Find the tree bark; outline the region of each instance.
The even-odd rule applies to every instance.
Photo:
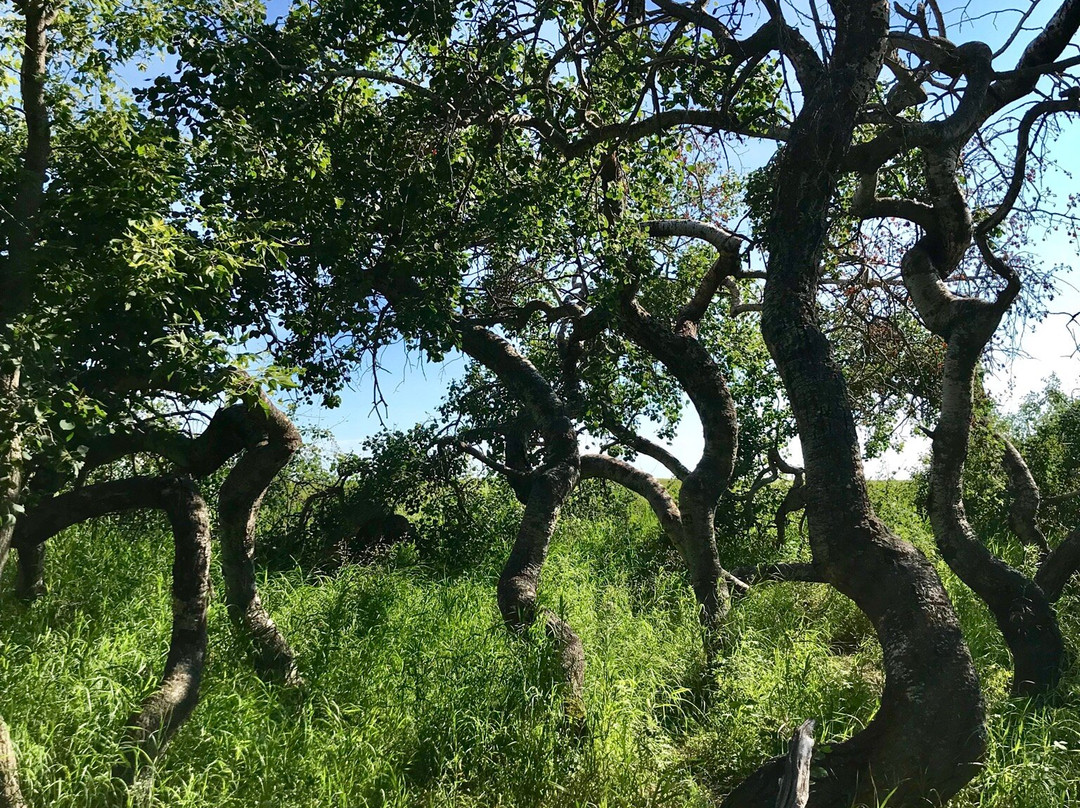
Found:
[[[829,205],[853,133],[856,116],[872,90],[885,54],[889,7],[883,0],[863,3],[833,3],[837,16],[836,40],[830,62],[819,82],[803,88],[806,101],[777,160],[772,212],[767,227],[768,267],[762,321],[763,335],[784,382],[799,427],[806,469],[806,512],[815,564],[829,583],[853,600],[872,622],[882,647],[886,679],[878,712],[863,731],[835,746],[818,761],[825,775],[812,779],[809,806],[875,805],[892,791],[889,804],[904,805],[947,800],[974,775],[985,747],[984,708],[976,674],[951,603],[930,562],[913,547],[894,536],[874,514],[869,501],[848,390],[817,317],[817,287]],[[723,803],[730,808],[775,804],[783,761],[771,761],[736,789]]]
[[[1050,602],[1036,583],[992,554],[976,536],[967,519],[962,499],[962,477],[970,430],[972,381],[979,353],[964,349],[959,337],[953,337],[947,347],[944,371],[941,416],[933,437],[930,482],[929,515],[938,546],[946,563],[988,606],[1012,654],[1014,666],[1013,692],[1018,695],[1032,695],[1053,689],[1059,681],[1065,657],[1064,643]]]
[[[1014,666],[1013,693],[1030,696],[1053,688],[1059,681],[1064,660],[1064,645],[1052,607],[1037,583],[992,554],[978,538],[967,519],[963,503],[963,471],[969,448],[975,374],[981,354],[1019,290],[1018,278],[1001,267],[993,267],[1009,278],[1006,286],[993,301],[955,296],[943,283],[971,243],[973,231],[970,214],[956,179],[958,151],[952,146],[923,151],[928,188],[934,201],[933,218],[927,222],[934,227],[906,253],[902,262],[903,280],[927,328],[946,341],[939,422],[933,431],[928,510],[936,542],[946,563],[988,606],[1012,653]],[[1035,485],[1028,474],[1025,487],[1018,478],[1027,469],[1006,454],[1006,465],[1013,485],[1021,489]],[[1038,506],[1036,490],[1033,504],[1027,496],[1017,504]],[[986,260],[997,262],[984,248]],[[1018,515],[1015,508],[1010,521],[1015,524]]]
[[[163,676],[158,688],[131,718],[126,743],[132,748],[128,758],[113,774],[131,785],[144,762],[153,762],[193,711],[198,701],[207,648],[207,614],[211,591],[210,576],[210,520],[206,504],[190,480],[178,479],[167,483],[161,488],[159,504],[167,512],[174,534],[174,559],[172,571],[172,606],[173,616],[170,646]]]
[[[723,277],[735,271],[739,260],[737,250],[723,253],[693,298],[682,310],[673,328],[660,322],[646,311],[633,297],[633,289],[627,290],[620,303],[618,317],[621,328],[630,339],[664,365],[686,392],[700,417],[704,441],[703,453],[697,465],[682,478],[678,502],[682,541],[680,545],[700,611],[707,655],[714,652],[720,628],[730,609],[730,595],[725,574],[719,559],[714,530],[715,508],[731,479],[738,445],[738,420],[734,402],[718,365],[697,338],[698,324]]]
[[[533,473],[523,516],[509,557],[500,575],[497,590],[498,605],[506,625],[512,632],[521,633],[534,623],[538,616],[536,602],[541,573],[561,507],[577,483],[580,475],[580,459],[576,432],[563,401],[531,363],[505,340],[487,329],[463,324],[459,330],[463,351],[495,373],[501,383],[519,399],[544,439],[545,463]],[[582,642],[568,623],[549,610],[543,610],[542,615],[546,632],[555,645],[566,687],[566,711],[568,716],[578,720],[583,716],[584,652]]]
[[[1049,546],[1045,537],[1038,525],[1038,516],[1041,504],[1041,494],[1027,465],[1018,449],[1005,436],[999,436],[1004,444],[1003,463],[1009,483],[1009,490],[1013,498],[1009,512],[1009,526],[1023,544],[1037,547],[1044,555],[1049,553]]]
[[[44,575],[44,569],[46,553],[44,544],[29,548],[24,548],[17,551],[16,578],[15,586],[16,596],[25,601],[32,601],[45,592]]]
[[[48,60],[48,30],[55,18],[56,9],[41,0],[29,0],[20,9],[25,16],[24,37],[20,68],[20,95],[26,124],[27,140],[20,167],[13,206],[14,220],[7,229],[7,258],[0,265],[0,328],[5,332],[23,314],[30,299],[29,285],[34,273],[39,232],[38,216],[44,199],[51,148],[51,125],[45,94],[45,84]],[[3,477],[0,481],[0,518],[0,580],[9,554],[15,508],[21,498],[23,483],[20,437],[10,421],[0,425],[0,451],[3,455]],[[4,357],[0,373],[0,400],[5,410],[5,418],[12,418],[21,381],[17,355]]]
[[[12,740],[6,723],[0,718],[0,808],[26,808],[26,803],[22,795],[17,774],[17,758]]]
[[[207,646],[207,612],[210,595],[209,561],[210,557],[209,515],[205,503],[191,479],[167,476],[130,478],[96,484],[55,496],[28,512],[17,524],[13,545],[20,549],[37,547],[67,527],[104,515],[146,508],[163,510],[170,520],[174,539],[172,602],[173,620],[169,654],[159,687],[129,722],[128,744],[132,753],[113,773],[131,783],[140,766],[155,759],[192,712],[197,702]]]
[[[256,587],[254,561],[256,523],[259,507],[269,485],[301,445],[302,439],[292,422],[260,391],[258,400],[248,405],[248,419],[261,435],[236,462],[222,485],[219,496],[219,518],[223,573],[228,611],[241,642],[247,645],[258,673],[264,678],[291,686],[302,684],[292,648],[263,605]]]
[[[780,790],[776,803],[776,808],[805,808],[809,800],[810,774],[812,752],[814,744],[813,733],[815,723],[812,719],[804,722],[796,731],[790,744],[786,762],[786,769],[781,783]]]
[[[1080,566],[1080,529],[1074,529],[1058,547],[1054,548],[1042,562],[1035,577],[1035,582],[1043,592],[1048,600],[1053,603],[1059,600],[1067,583]]]

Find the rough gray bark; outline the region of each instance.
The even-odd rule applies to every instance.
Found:
[[[464,324],[459,329],[463,351],[490,369],[519,400],[544,439],[545,461],[541,468],[533,472],[523,515],[510,555],[500,575],[497,591],[499,609],[507,626],[514,633],[524,632],[540,616],[547,634],[558,649],[559,662],[566,685],[566,712],[572,719],[580,719],[584,713],[583,695],[585,658],[582,642],[568,623],[550,610],[538,610],[536,601],[542,568],[562,505],[577,483],[580,473],[580,460],[576,433],[564,402],[530,362],[505,340],[486,328]]]
[[[1038,547],[1043,554],[1049,553],[1048,543],[1037,522],[1041,501],[1041,494],[1027,465],[1017,448],[1005,436],[999,436],[1004,444],[1003,463],[1007,475],[1010,493],[1013,497],[1009,512],[1009,526],[1023,544]]]
[[[17,758],[12,740],[6,723],[0,718],[0,808],[26,808],[26,803],[22,795],[17,774]]]
[[[844,378],[820,326],[817,311],[817,285],[830,202],[850,144],[857,115],[872,91],[886,52],[889,4],[877,0],[863,3],[833,3],[837,18],[836,40],[829,64],[814,85],[803,86],[804,105],[776,162],[772,212],[767,227],[768,268],[762,319],[763,335],[784,382],[797,421],[805,459],[809,537],[816,564],[828,582],[853,600],[871,621],[882,647],[886,679],[878,712],[865,729],[820,757],[823,776],[811,779],[810,806],[872,805],[891,791],[890,804],[905,805],[947,800],[973,776],[985,746],[984,709],[976,674],[951,603],[931,564],[914,548],[893,535],[875,515],[868,498],[851,405]],[[782,760],[767,764],[736,789],[723,803],[730,808],[775,804]]]
[[[247,645],[258,673],[265,678],[292,686],[302,683],[293,650],[261,602],[256,586],[254,562],[256,521],[260,504],[269,485],[301,445],[302,438],[292,422],[260,391],[258,400],[248,404],[248,417],[259,437],[236,462],[222,485],[219,496],[219,527],[225,594],[229,614],[241,642]]]
[[[190,478],[166,477],[140,477],[104,482],[58,495],[40,504],[17,523],[13,544],[20,550],[40,545],[64,529],[96,517],[139,509],[156,509],[166,512],[172,527],[174,542],[172,602],[173,620],[170,647],[162,680],[157,690],[131,719],[128,740],[132,753],[115,771],[115,775],[131,782],[140,766],[156,757],[191,714],[197,702],[207,646],[206,618],[210,595],[209,561],[210,557],[209,515],[205,503]]]
[[[113,774],[131,785],[143,763],[154,761],[177,731],[190,716],[198,701],[207,648],[207,614],[211,591],[210,574],[210,520],[206,504],[190,480],[178,479],[163,484],[158,505],[168,513],[174,536],[174,559],[172,571],[172,605],[173,617],[169,653],[159,687],[130,719],[126,744],[132,749],[127,759]]]

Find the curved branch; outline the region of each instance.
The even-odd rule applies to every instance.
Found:
[[[175,466],[178,472],[189,474],[197,478],[206,477],[216,471],[248,445],[258,440],[257,430],[248,417],[247,405],[239,403],[216,411],[204,431],[193,438],[173,429],[144,425],[131,430],[92,438],[87,441],[88,450],[85,462],[80,472],[80,481],[85,480],[90,471],[130,455],[141,453],[152,454],[167,460]]]
[[[519,471],[501,463],[476,447],[462,440],[451,438],[444,438],[440,443],[462,453],[467,454],[501,476],[505,477],[513,484],[527,481],[531,477],[528,473]]]
[[[1057,112],[1080,111],[1080,103],[1075,98],[1057,101],[1045,101],[1034,105],[1026,111],[1018,128],[1016,156],[1012,176],[1005,197],[992,214],[977,225],[976,232],[980,234],[989,234],[1002,223],[1015,204],[1026,179],[1026,167],[1032,126],[1043,116]]]
[[[984,116],[988,117],[1013,102],[1032,92],[1042,74],[1041,70],[1053,64],[1072,40],[1080,27],[1080,0],[1064,0],[1051,18],[1028,45],[1011,75],[994,82],[990,89]]]
[[[613,140],[628,142],[639,140],[677,128],[692,127],[768,140],[783,141],[788,137],[787,127],[776,124],[759,125],[754,121],[746,121],[722,110],[694,109],[677,109],[662,111],[630,123],[618,123],[599,126],[577,139],[563,145],[561,149],[567,157],[574,158],[583,156],[596,145]],[[521,123],[543,133],[541,129],[550,130],[550,126],[544,126],[531,118]]]
[[[682,532],[681,516],[678,505],[660,482],[650,475],[621,460],[606,455],[584,454],[581,458],[581,475],[583,479],[593,478],[606,479],[616,483],[644,498],[649,504],[665,532],[678,549],[685,551],[685,544]]]
[[[166,476],[162,477],[138,477],[99,483],[52,497],[25,515],[17,524],[14,543],[21,548],[31,548],[41,544],[67,527],[104,515],[147,508],[165,511],[171,524],[174,538],[174,551],[172,601],[173,619],[169,653],[160,685],[129,722],[128,744],[132,754],[114,773],[130,782],[141,765],[156,758],[171,738],[190,715],[197,702],[207,643],[206,622],[210,591],[209,567],[210,545],[208,509],[190,479]]]
[[[994,73],[992,66],[992,51],[982,42],[969,42],[957,47],[955,53],[963,65],[963,72],[967,79],[967,86],[953,113],[941,120],[922,122],[899,120],[891,127],[868,142],[852,146],[845,159],[845,170],[866,173],[875,171],[896,155],[917,147],[933,147],[947,145],[960,147],[987,118],[985,103]]]
[[[128,760],[116,769],[114,775],[129,783],[133,782],[142,764],[155,760],[169,741],[191,714],[198,701],[207,645],[207,614],[210,597],[210,521],[207,507],[193,484],[187,480],[177,480],[164,484],[160,493],[160,505],[168,514],[174,537],[174,560],[172,570],[172,631],[168,657],[158,689],[145,700],[140,710],[130,718],[126,744],[132,748]]]
[[[682,462],[664,447],[639,435],[635,432],[611,417],[604,417],[603,425],[618,441],[622,445],[634,451],[651,457],[659,462],[672,473],[676,479],[683,480],[689,475],[690,471]]]
[[[1041,564],[1035,577],[1035,583],[1042,589],[1050,603],[1059,600],[1067,583],[1080,567],[1080,529],[1074,529],[1062,543],[1048,554]]]

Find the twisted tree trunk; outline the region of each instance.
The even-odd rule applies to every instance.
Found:
[[[662,324],[635,300],[636,288],[624,290],[617,314],[622,331],[637,345],[661,363],[678,381],[696,409],[702,425],[704,450],[696,466],[688,471],[680,463],[675,467],[685,472],[679,494],[678,508],[680,540],[676,542],[682,552],[699,607],[707,655],[712,656],[718,643],[719,630],[731,607],[726,575],[720,563],[714,531],[715,509],[733,474],[738,444],[738,422],[735,404],[719,366],[698,338],[698,327],[722,283],[739,272],[741,242],[730,233],[712,225],[685,220],[664,220],[649,223],[650,233],[655,236],[691,235],[707,239],[718,251],[718,259],[701,280],[692,298],[681,308],[674,324]]]
[[[873,623],[882,647],[886,679],[879,710],[865,729],[820,757],[821,776],[811,779],[809,806],[875,805],[891,792],[890,804],[905,805],[947,800],[973,776],[985,746],[984,709],[975,671],[949,598],[927,558],[891,533],[875,515],[869,501],[850,401],[845,381],[819,324],[816,293],[829,206],[860,109],[874,87],[886,49],[889,7],[883,0],[833,6],[838,18],[835,45],[829,65],[811,64],[818,80],[804,87],[804,104],[776,163],[772,214],[767,225],[768,268],[762,323],[763,336],[783,379],[798,424],[806,468],[806,513],[815,565],[825,579],[855,602]],[[765,765],[727,798],[725,806],[754,808],[775,803],[783,759]]]
[[[567,622],[549,610],[538,613],[536,602],[541,573],[561,507],[579,480],[580,460],[576,433],[564,402],[531,363],[502,338],[485,328],[464,324],[459,329],[463,351],[496,374],[500,381],[519,399],[544,439],[545,463],[531,475],[524,512],[511,553],[500,575],[497,591],[499,609],[508,628],[515,633],[524,632],[539,616],[543,619],[546,632],[555,645],[566,687],[566,712],[571,718],[580,719],[584,713],[584,650],[580,639]]]
[[[934,206],[925,216],[932,229],[909,250],[902,261],[903,280],[928,329],[945,340],[940,417],[933,432],[928,509],[935,539],[946,563],[988,606],[1012,653],[1014,665],[1013,692],[1022,696],[1051,690],[1059,681],[1064,658],[1064,644],[1051,606],[1038,584],[991,553],[975,534],[967,518],[963,503],[963,470],[967,458],[973,412],[973,382],[981,354],[1019,290],[1019,278],[990,253],[985,241],[979,240],[985,259],[1008,282],[993,301],[955,296],[943,283],[963,256],[974,237],[970,214],[956,178],[958,151],[952,146],[923,150],[927,181]],[[1033,486],[1022,460],[1006,456],[1006,465],[1018,495],[1024,495],[1027,481]],[[1038,508],[1037,490],[1034,497],[1020,497],[1010,517],[1013,524]],[[1019,525],[1025,539],[1040,542],[1029,534],[1035,523],[1027,521]]]
[[[174,537],[174,560],[172,570],[172,628],[169,652],[159,687],[130,719],[127,742],[133,750],[126,761],[113,773],[129,784],[134,781],[142,763],[154,761],[177,731],[190,716],[198,701],[207,648],[207,613],[210,597],[210,521],[206,506],[193,483],[186,479],[165,482],[161,488],[159,504],[168,514]]]
[[[261,436],[244,453],[229,472],[219,494],[219,516],[225,596],[229,614],[241,641],[247,644],[257,671],[263,677],[292,686],[302,683],[297,667],[293,650],[261,602],[256,586],[254,563],[256,521],[259,507],[269,485],[301,445],[302,439],[292,422],[260,391],[258,400],[248,406],[248,419]]]
[[[173,430],[146,429],[104,436],[90,442],[84,472],[139,452],[154,454],[169,461],[180,471],[198,478],[210,475],[240,452],[245,452],[227,476],[219,495],[219,515],[222,550],[222,567],[229,613],[239,641],[248,647],[258,673],[269,680],[294,685],[301,683],[292,649],[264,607],[256,589],[254,565],[255,538],[254,533],[259,506],[268,486],[303,442],[290,420],[261,391],[250,400],[219,409],[201,434],[192,439]]]

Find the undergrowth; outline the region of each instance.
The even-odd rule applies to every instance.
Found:
[[[298,651],[307,686],[294,693],[260,683],[232,640],[220,598],[210,612],[210,653],[201,704],[163,756],[134,803],[177,808],[200,806],[710,806],[765,758],[783,751],[792,729],[806,717],[816,718],[819,745],[845,738],[871,718],[881,686],[880,652],[868,622],[847,600],[823,586],[767,585],[736,603],[727,631],[723,661],[705,670],[692,595],[649,513],[635,501],[599,499],[568,510],[555,538],[542,589],[543,604],[562,614],[581,635],[587,653],[587,734],[573,732],[563,719],[557,681],[542,634],[514,639],[503,628],[493,597],[498,568],[512,537],[514,508],[501,491],[488,491],[481,513],[509,515],[492,519],[483,553],[423,560],[411,545],[395,547],[368,565],[347,565],[330,577],[295,568],[264,573],[262,596]],[[167,648],[171,543],[163,525],[149,519],[138,529],[105,522],[70,531],[49,545],[49,593],[28,608],[5,596],[0,634],[0,707],[17,743],[24,789],[33,806],[65,808],[100,806],[108,797],[125,721],[157,682]],[[1074,665],[1053,703],[1037,704],[1008,698],[1008,656],[987,611],[939,564],[958,609],[988,697],[990,749],[982,774],[950,805],[1004,808],[1047,808],[1080,803],[1080,679]],[[879,512],[893,528],[930,554],[933,541],[912,506],[913,486],[891,482],[874,487]],[[1075,648],[1080,626],[1075,595],[1068,594],[1060,607],[1063,630]],[[785,554],[806,556],[794,523]]]

